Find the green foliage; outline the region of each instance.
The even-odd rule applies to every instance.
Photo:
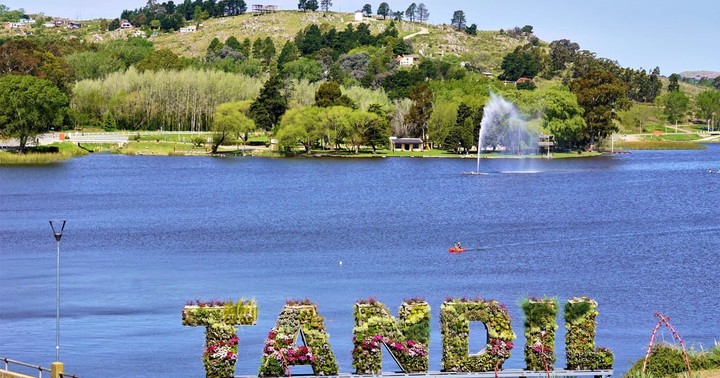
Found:
[[[566,87],[547,87],[539,90],[535,92],[534,101],[543,107],[542,122],[543,129],[554,137],[556,145],[566,147],[579,147],[582,142],[582,132],[586,125],[583,116],[583,110],[578,104],[576,97]]]
[[[260,80],[241,75],[212,71],[203,71],[192,69],[177,71],[139,72],[132,67],[124,72],[117,72],[98,80],[82,80],[74,86],[71,106],[75,111],[87,115],[90,124],[107,125],[130,130],[162,128],[166,130],[202,131],[209,130],[213,114],[217,105],[228,102],[254,99],[262,87]]]
[[[282,93],[283,86],[283,82],[276,73],[268,79],[262,89],[259,95],[252,104],[250,108],[250,114],[256,125],[261,128],[269,131],[279,122],[280,118],[285,112],[288,106],[288,101]]]
[[[679,74],[674,73],[669,76],[669,81],[668,86],[667,88],[668,92],[676,92],[680,90],[679,84],[678,82],[680,78]]]
[[[720,124],[720,90],[708,90],[701,93],[696,97],[697,115],[700,119],[704,119],[713,128]],[[712,124],[713,120],[715,124]]]
[[[282,71],[286,78],[297,80],[307,80],[310,82],[316,82],[322,79],[323,69],[321,65],[315,60],[304,57],[284,63]]]
[[[340,87],[338,83],[331,81],[321,84],[315,96],[315,105],[321,107],[340,106],[344,106],[352,108],[356,108],[356,106],[349,97],[343,95]]]
[[[669,122],[677,125],[680,122],[684,120],[687,112],[688,111],[689,99],[685,93],[678,90],[676,91],[670,91],[664,98],[664,106],[665,104],[664,112]]]
[[[442,304],[440,317],[443,349],[442,363],[443,371],[462,372],[478,372],[500,370],[503,364],[511,355],[511,350],[514,346],[512,342],[516,337],[511,326],[511,319],[508,309],[497,301],[458,299],[448,299]],[[468,355],[469,341],[470,321],[482,321],[487,329],[487,337],[488,343],[483,353]]]
[[[168,49],[162,49],[160,50],[154,51],[144,59],[136,64],[136,67],[139,72],[143,72],[147,70],[151,71],[170,70],[180,70],[188,66],[188,63],[170,50]]]
[[[411,88],[409,93],[408,98],[414,102],[407,117],[407,122],[410,127],[411,136],[422,137],[426,143],[427,139],[426,138],[428,122],[432,114],[433,108],[433,94],[431,88],[425,84],[420,84]]]
[[[628,87],[609,71],[593,70],[572,82],[570,88],[577,98],[578,104],[585,110],[584,117],[586,124],[582,137],[582,142],[587,143],[592,148],[596,140],[600,140],[617,131],[617,126],[611,121],[617,116],[616,111],[623,110],[629,106],[626,95]]]
[[[182,324],[186,326],[205,326],[206,341],[203,359],[207,378],[227,378],[233,376],[237,359],[238,345],[237,329],[236,324],[251,325],[256,323],[258,311],[256,303],[252,301],[239,300],[238,303],[217,301],[213,300],[209,302],[201,302],[189,303],[182,310]]]
[[[541,50],[527,45],[522,47],[517,47],[513,52],[506,55],[503,59],[501,66],[503,73],[500,77],[503,80],[515,81],[521,78],[534,78],[542,68],[542,63],[543,59]]]
[[[113,72],[124,70],[126,67],[120,57],[108,50],[102,50],[100,51],[88,51],[75,53],[67,56],[66,59],[73,68],[78,80],[91,79],[97,79],[102,78]]]
[[[249,133],[256,130],[255,123],[245,114],[249,113],[250,101],[244,101],[242,102],[233,102],[221,104],[217,106],[214,116],[212,129],[215,133],[212,146],[212,153],[217,153],[219,146],[223,144],[230,137],[240,138],[246,141]]]
[[[354,310],[355,327],[353,329],[353,340],[355,346],[353,350],[353,366],[356,370],[356,374],[382,374],[382,348],[383,344],[392,353],[400,364],[400,368],[406,373],[427,372],[429,363],[428,350],[430,331],[430,306],[423,300],[404,301],[401,305],[399,311],[399,321],[391,314],[388,308],[381,303],[372,298],[356,303]]]
[[[51,82],[28,75],[6,75],[0,77],[0,129],[0,136],[18,138],[20,150],[24,151],[27,142],[36,138],[38,134],[48,131],[51,126],[61,127],[67,108],[68,101],[66,96],[55,86]]]
[[[614,361],[613,353],[608,349],[602,347],[595,349],[596,318],[598,314],[597,307],[597,303],[592,299],[585,297],[573,298],[566,302],[564,313],[566,329],[566,358],[568,370],[586,370],[611,369]]]
[[[281,377],[289,373],[289,367],[293,365],[311,365],[314,375],[337,375],[339,368],[329,344],[329,336],[326,331],[324,320],[317,312],[317,306],[307,300],[297,301],[289,300],[279,314],[276,325],[270,332],[265,342],[259,372],[259,377]],[[293,344],[299,335],[306,346],[298,347]]]
[[[687,374],[687,368],[682,349],[678,346],[667,344],[657,344],[652,347],[647,362],[645,373],[645,377],[661,378],[664,377],[676,377],[683,373]],[[717,345],[707,351],[699,352],[687,351],[689,362],[694,374],[699,371],[704,370],[712,370],[720,368],[720,346]],[[626,374],[625,377],[641,377],[645,358],[643,357],[636,361]]]
[[[525,320],[524,324],[526,341],[524,350],[525,354],[526,369],[536,371],[551,371],[556,360],[555,347],[555,332],[558,328],[558,324],[555,320],[559,306],[558,300],[554,298],[531,298],[522,302],[521,307],[525,315]]]

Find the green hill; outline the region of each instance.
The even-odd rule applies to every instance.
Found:
[[[167,48],[179,55],[187,57],[200,57],[205,55],[206,50],[212,39],[217,37],[221,42],[232,36],[240,40],[246,38],[255,39],[268,37],[272,38],[279,52],[285,42],[294,38],[297,32],[312,24],[318,24],[322,30],[334,28],[339,31],[353,23],[353,15],[348,13],[322,12],[279,11],[275,13],[258,16],[248,14],[232,17],[210,19],[203,22],[202,27],[195,32],[187,33],[162,33],[150,38],[158,49]],[[396,27],[402,38],[428,28],[428,34],[421,34],[409,39],[416,54],[431,57],[456,56],[459,61],[466,61],[477,67],[498,74],[503,57],[517,46],[528,42],[525,38],[515,38],[497,31],[479,31],[476,37],[457,31],[448,26],[427,25],[408,21],[395,21]],[[372,34],[382,33],[392,20],[369,19]]]

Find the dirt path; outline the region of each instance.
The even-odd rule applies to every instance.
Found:
[[[421,30],[415,33],[413,33],[404,37],[403,36],[403,40],[408,40],[418,35],[426,34],[430,33],[429,32],[428,28],[422,27],[421,26]]]

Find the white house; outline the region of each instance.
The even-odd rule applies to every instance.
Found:
[[[121,29],[125,29],[132,28],[133,26],[128,20],[124,19],[120,21],[120,27]]]
[[[416,55],[409,54],[411,55],[400,55],[394,60],[401,66],[412,66],[416,64],[419,60],[419,57]]]
[[[182,27],[178,30],[181,34],[185,34],[195,32],[197,31],[197,26],[195,25],[189,25],[191,26]]]
[[[357,22],[362,22],[364,21],[364,17],[363,12],[362,10],[356,10],[354,14],[354,21]]]

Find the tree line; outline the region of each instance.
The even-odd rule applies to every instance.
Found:
[[[661,103],[669,123],[682,122],[692,104],[679,87],[679,75],[671,75],[667,94],[660,96],[659,67],[650,72],[620,67],[616,62],[598,57],[568,40],[553,41],[548,45],[531,42],[520,46],[504,57],[502,79],[557,79],[565,85],[526,90],[484,76],[470,65],[461,66],[458,57],[423,58],[413,67],[399,67],[394,57],[413,52],[412,44],[401,39],[393,21],[382,32],[373,35],[366,24],[350,25],[341,30],[309,24],[278,50],[271,38],[212,40],[203,58],[183,58],[169,50],[156,50],[150,41],[140,38],[89,45],[72,39],[30,38],[0,40],[0,76],[6,83],[2,94],[4,106],[0,120],[3,135],[15,135],[25,142],[47,127],[93,125],[105,128],[210,131],[221,127],[243,140],[250,128],[281,136],[284,148],[296,142],[306,148],[347,148],[355,152],[362,146],[377,147],[379,140],[388,136],[419,137],[434,147],[468,153],[476,139],[488,91],[502,94],[517,104],[543,131],[552,134],[559,145],[586,149],[617,130],[617,119],[634,103]],[[714,129],[720,121],[717,91],[707,91],[697,96],[693,110]],[[35,115],[20,120],[13,115],[33,101],[14,101],[24,89],[36,95],[52,108],[37,106]],[[316,121],[327,126],[313,131],[296,124],[309,126]],[[528,25],[519,31],[525,39],[533,29]],[[228,119],[241,119],[238,127]],[[327,119],[342,119],[333,124]],[[18,81],[16,75],[29,77]]]

